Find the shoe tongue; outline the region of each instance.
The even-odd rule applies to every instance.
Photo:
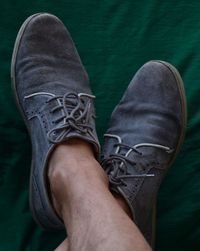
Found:
[[[127,153],[127,149],[123,148],[120,148],[118,152],[118,154],[123,155],[121,156],[125,156]]]
[[[79,107],[79,109],[77,110],[75,115],[73,116],[80,116],[80,111],[83,111],[85,107],[84,107],[83,103],[79,102],[81,103],[78,104],[78,100],[73,97],[70,97],[66,100],[64,100],[64,104],[63,104],[67,110],[69,114],[75,109],[77,108],[77,104]]]

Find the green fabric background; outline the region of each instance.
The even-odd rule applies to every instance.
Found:
[[[176,161],[170,170],[161,188],[158,199],[157,236],[156,250],[167,251],[200,250],[200,135],[199,131],[200,115],[200,0],[181,0],[177,1],[171,0],[164,1],[148,0],[64,0],[57,1],[49,0],[8,0],[0,2],[0,80],[1,84],[0,91],[0,251],[47,251],[52,250],[64,239],[65,233],[50,233],[43,230],[33,222],[28,205],[28,191],[31,148],[27,131],[14,103],[10,85],[10,60],[16,35],[23,21],[30,15],[36,12],[50,12],[61,18],[68,28],[71,34],[90,77],[92,90],[96,96],[97,129],[101,143],[111,113],[130,81],[133,75],[142,64],[151,59],[162,59],[175,65],[179,70],[184,80],[188,103],[188,125],[185,143]]]

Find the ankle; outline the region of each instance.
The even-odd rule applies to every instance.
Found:
[[[49,161],[48,170],[48,177],[50,182],[51,188],[55,186],[57,187],[57,183],[61,181],[61,184],[63,179],[65,182],[69,179],[73,178],[80,170],[78,169],[82,169],[82,165],[88,163],[95,161],[94,156],[91,145],[90,144],[79,139],[71,139],[70,141],[64,142],[56,147],[53,152]]]
[[[50,159],[49,164],[50,167],[55,166],[61,162],[64,162],[69,161],[67,162],[76,161],[80,161],[89,159],[93,159],[94,157],[93,149],[91,144],[80,139],[71,139],[66,142],[64,142],[60,144],[57,146],[56,147],[53,152]]]
[[[56,171],[56,175],[58,170],[60,170],[61,174],[63,171],[65,175],[66,168],[69,175],[72,170],[73,173],[74,168],[79,166],[83,162],[87,162],[92,161],[94,160],[94,156],[91,145],[90,144],[79,139],[71,139],[70,141],[64,142],[56,147],[53,152],[50,159],[48,169],[48,175],[50,180],[51,180],[51,176],[54,176]]]
[[[55,208],[59,215],[61,211],[62,205],[63,202],[68,203],[69,201],[74,195],[79,194],[85,189],[93,182],[100,183],[108,188],[108,182],[107,177],[105,173],[99,164],[94,157],[91,145],[80,140],[69,140],[71,141],[62,144],[56,147],[52,154],[51,158],[49,162],[48,172],[48,176],[50,187],[50,195],[52,199]]]
[[[69,205],[73,204],[73,202],[79,200],[89,193],[91,189],[95,189],[99,187],[103,187],[108,190],[108,180],[106,175],[101,167],[94,158],[91,160],[85,160],[81,162],[78,166],[77,161],[68,166],[63,165],[64,163],[60,164],[53,168],[49,176],[50,190],[50,194],[55,210],[62,219],[63,217],[63,209],[68,210]]]

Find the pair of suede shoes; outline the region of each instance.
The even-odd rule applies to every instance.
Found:
[[[132,218],[139,228],[148,242],[152,245],[154,238],[155,212],[156,198],[159,187],[169,167],[175,158],[183,141],[186,122],[186,104],[183,83],[177,70],[171,64],[161,61],[150,61],[140,68],[132,80],[121,100],[111,115],[110,124],[105,136],[105,140],[102,152],[102,156],[100,159],[100,147],[95,128],[95,112],[93,100],[96,97],[91,94],[88,77],[69,33],[62,22],[56,16],[46,13],[38,13],[29,17],[22,26],[19,32],[15,43],[12,60],[11,71],[12,84],[17,103],[30,134],[32,145],[32,162],[30,184],[30,206],[34,219],[44,228],[50,230],[58,230],[64,228],[63,222],[57,215],[54,210],[49,197],[47,173],[47,164],[52,152],[57,145],[72,138],[79,138],[92,144],[96,157],[101,163],[109,178],[109,185],[112,192],[120,194],[126,201],[132,214]]]

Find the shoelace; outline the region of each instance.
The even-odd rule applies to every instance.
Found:
[[[58,143],[62,141],[72,129],[76,130],[83,134],[85,134],[90,132],[94,129],[90,126],[91,110],[91,99],[95,99],[95,96],[89,94],[81,93],[78,94],[74,93],[67,93],[63,96],[56,96],[51,98],[46,102],[48,103],[54,100],[58,100],[58,105],[57,105],[49,112],[53,113],[59,110],[63,111],[62,112],[62,116],[53,121],[55,125],[59,123],[63,120],[62,124],[58,126],[56,126],[48,132],[47,136],[48,140],[52,143]],[[53,137],[58,134],[59,134],[58,137]]]
[[[128,173],[128,164],[134,165],[138,164],[133,160],[130,160],[128,157],[131,152],[134,152],[139,155],[143,154],[136,149],[143,146],[149,147],[149,146],[158,148],[164,150],[168,153],[170,153],[174,151],[168,147],[156,144],[147,143],[143,143],[136,145],[132,147],[127,145],[120,142],[115,144],[114,143],[114,147],[118,147],[115,154],[111,154],[108,158],[102,161],[102,166],[104,166],[105,170],[108,173],[110,185],[118,186],[121,185],[126,185],[124,179],[134,178],[153,177],[154,177],[154,174],[134,174],[132,175]],[[119,151],[122,148],[128,149],[125,155],[120,154]],[[119,139],[119,137],[118,136],[110,135],[104,135],[110,137],[114,136],[114,137]],[[161,169],[163,168],[156,167],[154,168]]]

